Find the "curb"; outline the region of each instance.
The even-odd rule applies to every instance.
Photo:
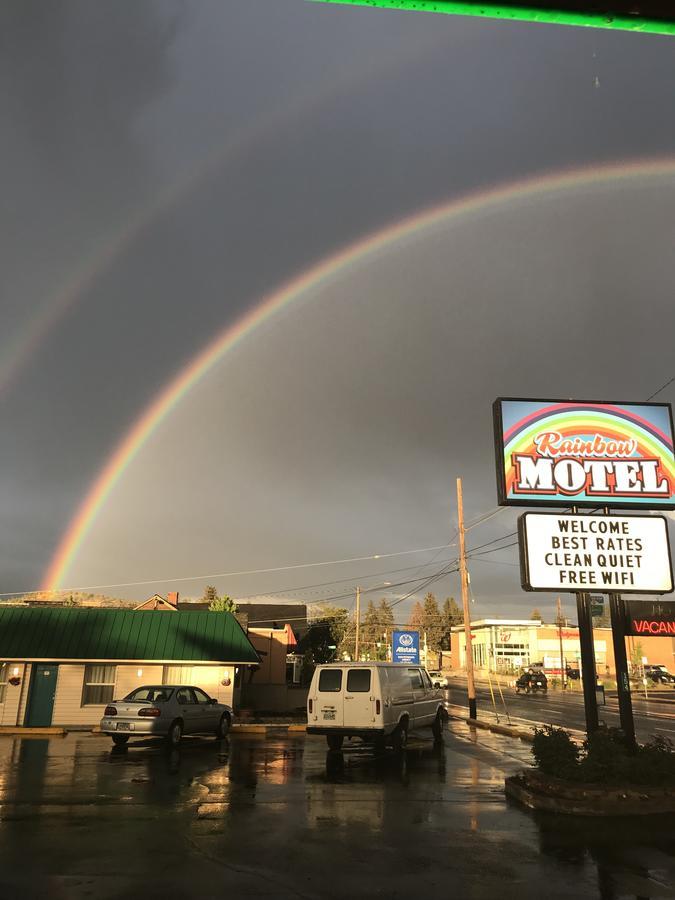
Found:
[[[504,726],[493,723],[489,723],[454,713],[448,712],[449,717],[454,720],[464,722],[472,727],[515,738],[530,743],[533,741],[533,733],[519,726]]]
[[[54,726],[44,727],[8,726],[0,726],[0,736],[36,736],[59,735],[63,736],[67,734],[66,728]]]
[[[303,724],[241,724],[235,723],[232,727],[231,734],[251,734],[274,735],[280,735],[288,733],[305,733],[307,725]]]
[[[526,730],[519,726],[504,726],[497,724],[483,722],[475,719],[460,717],[456,717],[464,721],[472,727],[474,727],[489,731],[493,733],[516,738],[532,744],[534,735],[531,731]]]

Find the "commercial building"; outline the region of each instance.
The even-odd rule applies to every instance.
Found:
[[[197,685],[222,702],[237,706],[244,668],[259,665],[259,656],[234,616],[226,612],[177,611],[162,615],[151,610],[141,611],[115,609],[37,608],[11,606],[0,610],[0,726],[91,726],[99,723],[105,705],[113,699],[122,697],[141,684],[181,683]]]
[[[552,625],[544,625],[540,620],[501,619],[495,618],[471,622],[472,646],[474,664],[477,674],[492,672],[511,673],[534,663],[542,663],[549,672],[560,671],[560,639],[562,643],[563,664],[578,668],[580,656],[579,629],[568,625],[560,629]],[[666,665],[672,672],[675,658],[673,639],[669,637],[626,638],[628,660]],[[594,645],[597,671],[601,675],[615,675],[612,633],[610,628],[594,628]],[[451,636],[451,658],[453,669],[466,668],[466,640],[463,626],[453,626]]]

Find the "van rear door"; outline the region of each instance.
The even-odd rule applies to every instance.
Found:
[[[373,727],[375,719],[374,693],[373,674],[370,668],[350,668],[346,672],[346,684],[344,694],[344,722],[346,727],[359,727],[364,728]]]
[[[344,691],[345,671],[341,668],[326,667],[320,670],[316,688],[316,699],[318,719],[317,724],[328,727],[341,727],[344,722]]]

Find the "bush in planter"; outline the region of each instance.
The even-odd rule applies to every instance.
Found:
[[[627,741],[624,734],[620,729],[601,727],[584,741],[583,746],[584,753],[580,761],[577,775],[582,782],[594,784],[625,784],[631,782],[636,754]]]
[[[532,752],[538,769],[544,774],[557,777],[570,779],[574,778],[578,767],[579,749],[572,739],[569,733],[562,728],[547,725],[542,728],[535,728],[532,748]]]
[[[669,739],[662,736],[655,736],[640,748],[634,757],[631,773],[631,779],[634,784],[641,784],[660,785],[666,787],[675,787],[675,747]]]
[[[568,733],[564,729],[546,725],[543,729],[535,729],[532,752],[539,770],[544,774],[582,783],[604,785],[637,785],[670,787],[675,788],[675,745],[665,737],[657,736],[638,748],[631,747],[621,729],[601,727],[585,741],[581,752]]]

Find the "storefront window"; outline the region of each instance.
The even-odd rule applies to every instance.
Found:
[[[106,704],[113,700],[116,675],[116,665],[86,665],[85,669],[82,705],[95,705]]]
[[[474,665],[481,668],[484,668],[486,664],[486,648],[484,644],[473,644],[472,646]]]

